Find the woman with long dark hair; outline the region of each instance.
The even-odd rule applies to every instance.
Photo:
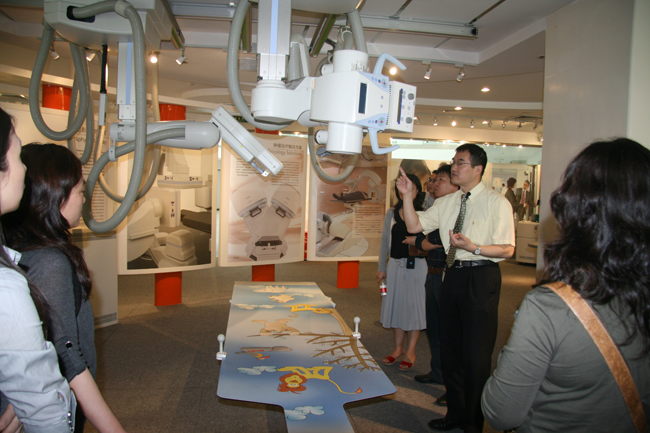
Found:
[[[570,286],[592,309],[614,341],[629,368],[640,397],[647,421],[650,417],[650,151],[632,140],[621,138],[611,141],[593,143],[579,154],[567,167],[562,184],[551,196],[551,209],[559,228],[559,237],[547,245],[544,252],[547,268],[541,285],[530,292],[523,301],[509,339],[500,356],[497,368],[484,389],[482,402],[484,415],[495,430],[515,429],[519,432],[636,432],[635,427],[621,392],[606,362],[588,332],[566,303],[544,284],[558,281]]]
[[[28,283],[22,271],[17,266],[21,254],[4,246],[4,239],[0,230],[0,391],[6,399],[1,399],[5,407],[7,399],[11,406],[1,408],[0,413],[5,413],[0,418],[2,427],[15,431],[21,421],[26,432],[68,432],[72,430],[75,401],[68,384],[59,372],[56,353],[53,344],[45,340],[49,322],[47,305],[38,289]],[[21,143],[15,133],[12,118],[0,108],[0,215],[17,210],[24,190],[25,167],[20,159]],[[12,414],[17,414],[17,420]]]
[[[5,218],[5,234],[8,244],[22,252],[21,265],[26,267],[28,276],[43,292],[53,312],[52,319],[58,326],[53,330],[61,372],[66,378],[75,394],[81,410],[77,412],[76,431],[82,432],[86,417],[100,432],[124,432],[122,427],[104,400],[95,382],[97,365],[94,341],[94,318],[89,299],[92,283],[81,249],[72,243],[70,229],[79,225],[84,199],[85,184],[79,159],[65,147],[53,144],[28,144],[22,148],[22,159],[27,168],[26,190],[18,210]]]
[[[387,292],[382,301],[381,317],[380,321],[385,328],[392,328],[394,332],[394,350],[382,360],[385,365],[393,365],[399,357],[405,356],[399,366],[400,370],[408,370],[412,367],[416,357],[415,351],[420,331],[426,327],[425,302],[425,290],[424,286],[427,273],[427,266],[424,257],[409,257],[409,246],[406,242],[406,237],[416,235],[408,233],[403,217],[403,197],[395,186],[395,191],[398,201],[394,208],[388,210],[385,217],[379,256],[378,270],[376,274],[378,282],[385,279],[387,286]],[[420,181],[416,175],[408,174],[409,178],[416,187],[413,191],[414,207],[418,210],[422,210],[423,195],[419,194],[422,190]],[[403,347],[406,340],[406,349]]]

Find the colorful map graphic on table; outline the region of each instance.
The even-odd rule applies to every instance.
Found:
[[[354,432],[342,405],[351,402],[395,393],[396,389],[335,309],[331,300],[325,296],[315,283],[262,283],[238,282],[234,286],[224,350],[227,354],[221,366],[217,395],[222,398],[277,405],[284,407],[289,432]]]

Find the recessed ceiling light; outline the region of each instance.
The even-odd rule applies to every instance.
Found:
[[[463,110],[462,109],[462,107],[460,106],[458,106],[453,109],[457,111]]]
[[[481,90],[481,92],[488,92],[491,90],[487,87],[483,87]]]

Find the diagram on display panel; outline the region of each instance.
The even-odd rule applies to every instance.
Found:
[[[343,407],[346,403],[394,393],[395,389],[371,355],[360,342],[358,333],[353,332],[336,310],[331,300],[323,294],[315,283],[280,283],[272,285],[261,283],[235,283],[226,338],[225,353],[229,354],[222,362],[217,395],[223,398],[279,405],[284,408],[289,432],[349,432],[353,431]],[[276,299],[281,296],[288,296],[293,300]]]
[[[287,255],[288,245],[285,239],[285,234],[292,220],[296,215],[301,207],[301,198],[297,189],[290,185],[278,185],[269,201],[260,183],[252,182],[242,185],[231,193],[231,201],[238,216],[244,220],[250,236],[245,248],[246,257],[256,261],[273,260],[279,259]]]

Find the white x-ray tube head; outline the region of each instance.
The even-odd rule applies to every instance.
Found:
[[[215,124],[220,130],[222,137],[231,148],[245,161],[249,163],[265,177],[269,174],[277,175],[284,165],[267,150],[242,126],[222,107],[218,107],[212,114],[211,122]]]

